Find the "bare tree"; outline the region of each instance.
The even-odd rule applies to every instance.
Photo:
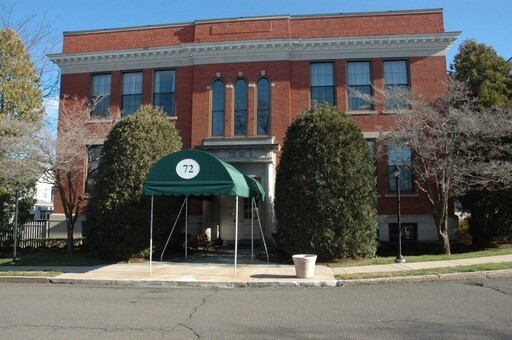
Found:
[[[74,98],[64,97],[60,102],[58,130],[56,139],[51,137],[51,131],[46,131],[46,136],[40,139],[39,147],[44,157],[44,163],[46,164],[45,173],[57,190],[59,194],[66,219],[67,229],[67,249],[69,255],[72,251],[74,230],[83,203],[87,196],[85,188],[89,174],[88,154],[89,149],[96,144],[101,143],[116,122],[108,118],[92,121],[88,118],[94,106],[102,98],[98,98],[92,103],[86,98]]]
[[[17,122],[7,122],[5,127],[18,133],[0,134],[0,153],[10,156],[0,158],[0,178],[6,183],[13,183],[21,180],[27,182],[36,180],[40,178],[54,185],[58,192],[66,218],[67,230],[67,245],[68,253],[72,253],[74,229],[83,203],[87,196],[85,185],[89,174],[88,169],[88,151],[95,144],[101,143],[111,129],[115,122],[107,118],[93,121],[89,121],[89,114],[98,100],[92,103],[86,98],[74,98],[64,97],[60,102],[60,115],[57,136],[49,128],[41,128],[37,123]]]
[[[415,156],[407,165],[414,173],[416,187],[425,193],[430,204],[437,229],[438,238],[446,254],[451,254],[448,227],[449,202],[452,198],[470,189],[495,187],[506,188],[512,187],[512,144],[510,140],[512,133],[512,114],[510,108],[495,108],[484,111],[475,110],[474,101],[468,97],[465,84],[449,79],[447,83],[447,91],[443,96],[434,101],[411,94],[408,89],[396,89],[385,93],[387,103],[401,103],[394,106],[396,122],[394,131],[382,137],[380,145],[407,145]],[[372,100],[366,96],[365,100]]]

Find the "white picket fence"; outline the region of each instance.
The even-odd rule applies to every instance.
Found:
[[[42,240],[49,238],[49,221],[43,220],[37,220],[35,221],[30,221],[21,226],[20,227],[20,231],[18,235],[18,247],[22,248],[31,247],[36,248],[42,246]],[[5,247],[12,247],[12,230],[10,235],[6,235],[0,236],[0,243]]]

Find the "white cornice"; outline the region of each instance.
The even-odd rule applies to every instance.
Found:
[[[62,73],[93,72],[112,70],[167,66],[171,67],[215,63],[284,60],[310,60],[331,58],[335,59],[373,57],[398,57],[443,55],[459,36],[461,32],[446,32],[437,34],[399,35],[302,39],[286,39],[186,44],[145,49],[63,54],[50,54],[49,58],[62,69]]]

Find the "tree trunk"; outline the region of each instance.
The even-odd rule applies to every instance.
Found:
[[[73,251],[74,239],[73,241],[74,231],[74,225],[68,221],[70,220],[68,218],[67,229],[67,255],[72,255]]]
[[[438,238],[445,254],[451,254],[450,244],[448,230],[448,197],[442,197],[445,199],[441,202],[437,208],[438,209],[434,208],[434,219],[436,224],[437,230]]]

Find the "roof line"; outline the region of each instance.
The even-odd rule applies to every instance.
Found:
[[[443,8],[433,8],[431,9],[396,10],[382,11],[354,12],[352,13],[337,13],[315,14],[293,15],[286,14],[282,15],[255,16],[245,17],[220,18],[216,19],[201,19],[191,22],[187,22],[163,24],[150,25],[132,26],[112,28],[97,29],[70,31],[63,31],[64,36],[70,35],[91,34],[110,32],[148,29],[154,29],[172,27],[185,26],[199,24],[215,23],[233,21],[269,20],[274,19],[307,19],[335,17],[373,16],[380,15],[378,16],[388,15],[405,14],[428,13],[442,12]]]

